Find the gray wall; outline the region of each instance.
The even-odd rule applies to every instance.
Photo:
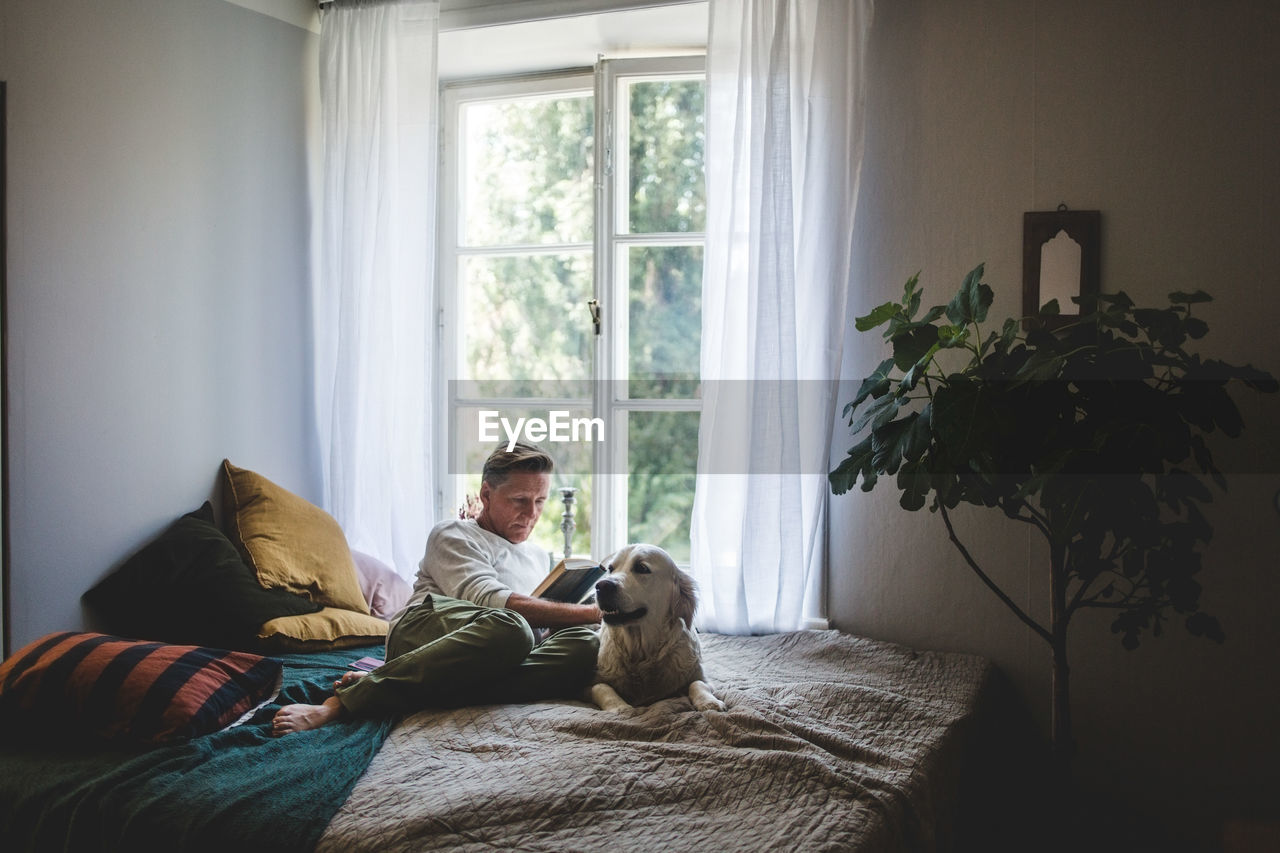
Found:
[[[1280,42],[1280,4],[1256,2],[894,0],[877,4],[872,53],[869,133],[860,204],[851,318],[900,295],[905,279],[921,270],[926,306],[947,300],[968,270],[983,260],[997,296],[992,318],[1020,314],[1021,214],[1028,210],[1052,210],[1060,203],[1103,211],[1102,287],[1151,303],[1175,289],[1205,288],[1217,298],[1202,314],[1212,327],[1204,349],[1280,372],[1280,258],[1276,251],[1276,223],[1280,221]],[[1280,420],[1276,399],[1241,398],[1248,439],[1216,447],[1231,484],[1210,508],[1216,536],[1205,557],[1203,607],[1221,618],[1229,639],[1223,646],[1189,638],[1181,626],[1127,654],[1103,617],[1079,619],[1070,648],[1080,777],[1201,839],[1216,836],[1225,817],[1277,816],[1277,680],[1280,520],[1270,502],[1280,483],[1274,440]],[[1013,680],[1046,733],[1049,707],[1049,652],[977,580],[950,545],[938,515],[901,511],[890,481],[836,500],[832,509],[830,613],[837,627],[918,646],[980,653],[994,659]],[[1047,605],[1043,549],[1023,525],[1003,521],[990,510],[959,513],[965,543],[1014,598],[1043,619]],[[884,357],[879,333],[858,334],[849,323],[844,376],[862,376]],[[851,441],[840,433],[832,449],[842,456]]]
[[[0,0],[0,77],[9,82],[9,354],[11,508],[10,625],[14,648],[42,634],[81,625],[79,594],[166,524],[211,496],[220,459],[227,457],[315,500],[319,489],[310,425],[307,137],[313,119],[316,36],[305,30],[222,0],[43,1]]]

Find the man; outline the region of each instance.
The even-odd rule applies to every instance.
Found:
[[[550,566],[548,553],[528,540],[548,498],[553,460],[533,445],[517,444],[509,451],[503,447],[491,454],[484,465],[480,493],[481,511],[476,518],[441,522],[432,529],[409,603],[392,621],[386,644],[387,662],[370,674],[348,673],[335,684],[335,694],[319,705],[294,704],[282,707],[273,718],[274,735],[315,728],[350,714],[360,716],[403,714],[426,707],[535,700],[576,694],[589,683],[595,668],[599,637],[589,626],[601,622],[601,611],[593,604],[573,604],[536,599],[527,594],[546,576]],[[540,644],[534,629],[559,629]]]

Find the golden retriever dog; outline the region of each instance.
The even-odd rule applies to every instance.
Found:
[[[596,584],[596,601],[603,613],[596,681],[589,690],[592,701],[606,711],[624,711],[635,705],[646,705],[687,691],[696,710],[724,710],[724,706],[703,679],[700,647],[692,622],[697,603],[694,580],[678,568],[667,552],[653,545],[635,544],[624,547],[606,563],[609,573]]]

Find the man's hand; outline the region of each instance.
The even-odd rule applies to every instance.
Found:
[[[560,628],[600,623],[602,616],[600,609],[594,604],[572,604],[547,600],[516,593],[512,593],[507,600],[506,608],[520,614],[534,628]]]

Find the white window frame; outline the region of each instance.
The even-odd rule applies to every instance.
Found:
[[[462,353],[460,306],[458,301],[460,260],[465,257],[495,256],[511,249],[489,249],[463,246],[461,229],[466,213],[460,186],[461,171],[454,166],[458,157],[457,118],[461,103],[514,98],[529,95],[553,95],[559,93],[594,92],[594,74],[590,68],[563,72],[523,75],[519,77],[446,83],[441,88],[440,162],[437,269],[437,339],[439,348],[434,396],[438,410],[447,414],[442,423],[451,423],[456,407],[467,404],[455,396],[448,377],[456,377]],[[449,457],[449,443],[446,435],[435,436],[436,518],[452,518],[458,508],[455,463]],[[594,250],[594,240],[580,243],[548,243],[527,247],[532,251]],[[485,398],[499,407],[527,405],[528,400]],[[581,401],[547,400],[549,407],[567,408]],[[558,505],[558,496],[552,495],[552,506]]]
[[[551,243],[513,248],[547,253],[590,248],[593,256],[593,296],[601,306],[603,331],[594,337],[591,414],[604,420],[606,440],[593,447],[592,552],[597,558],[627,542],[627,475],[606,472],[629,472],[626,436],[618,421],[633,412],[700,412],[699,399],[628,399],[622,392],[625,382],[600,380],[625,376],[628,354],[628,281],[616,279],[622,253],[635,246],[705,245],[705,232],[649,234],[618,233],[618,224],[626,220],[628,203],[623,170],[614,168],[613,151],[628,151],[628,110],[615,108],[618,94],[627,82],[705,76],[703,55],[634,59],[603,60],[594,68],[489,80],[449,82],[442,86],[436,313],[439,345],[434,400],[450,421],[457,407],[472,402],[457,398],[448,377],[457,376],[462,344],[458,274],[463,258],[508,253],[513,247],[491,249],[463,246],[461,228],[466,216],[460,183],[457,119],[462,104],[535,95],[593,91],[596,142],[594,158],[595,218],[592,243]],[[457,507],[457,480],[445,435],[435,437],[437,518],[452,517]],[[583,400],[541,398],[538,403],[559,409],[582,405]],[[529,405],[527,399],[484,398],[486,403],[516,408]],[[559,495],[552,494],[548,512],[559,512]],[[581,318],[589,323],[586,305]]]
[[[616,167],[613,151],[629,151],[629,110],[617,103],[622,86],[630,82],[705,76],[705,57],[687,56],[614,60],[597,64],[596,118],[598,139],[607,145],[595,160],[597,192],[595,274],[596,297],[601,304],[609,334],[597,337],[597,361],[602,376],[621,379],[627,376],[629,303],[628,282],[617,274],[623,254],[633,246],[705,245],[705,232],[688,232],[641,234],[621,233],[618,226],[628,217],[626,186],[619,186],[626,174]],[[597,401],[596,413],[605,419],[606,435],[616,439],[596,448],[595,471],[630,472],[626,430],[619,429],[618,421],[632,412],[698,412],[702,406],[697,399],[631,399],[620,393],[625,387],[624,381],[596,382],[596,390],[610,390],[610,399]],[[598,477],[593,510],[605,542],[615,548],[627,542],[627,476],[609,474]]]

